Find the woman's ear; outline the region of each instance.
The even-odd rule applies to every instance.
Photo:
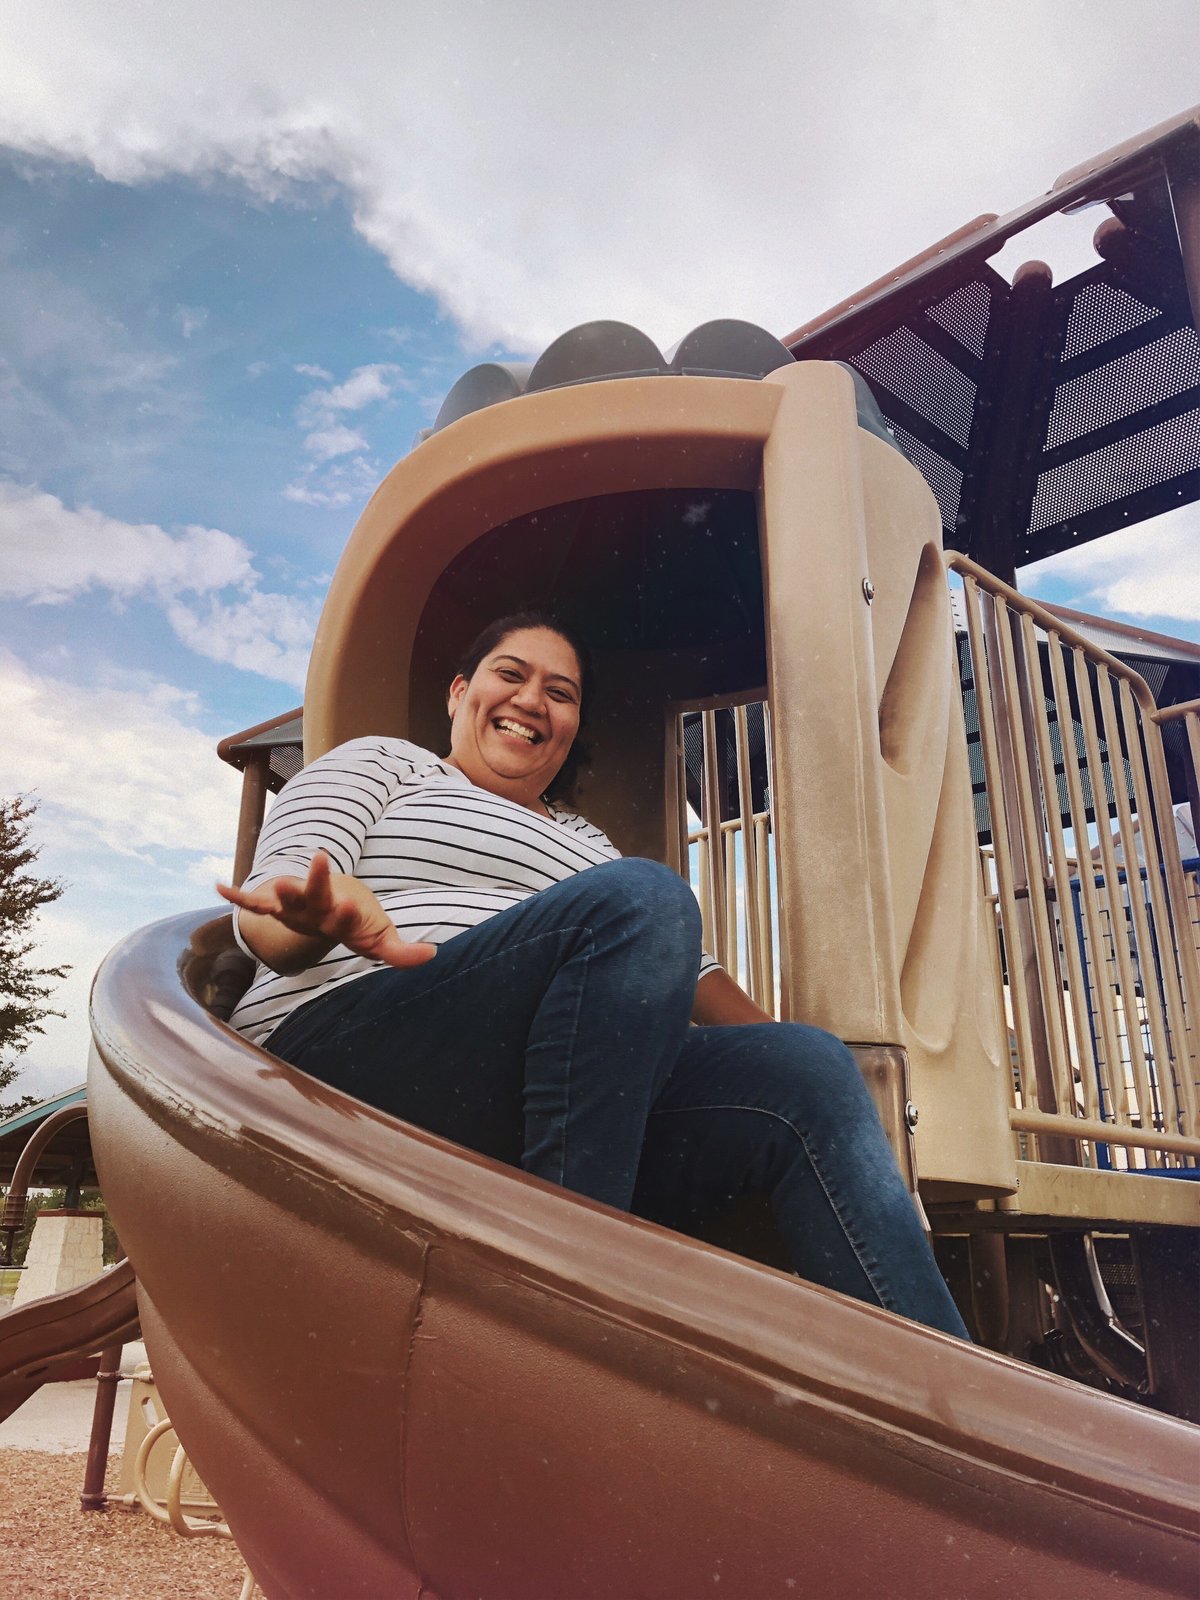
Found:
[[[448,714],[452,720],[467,688],[467,679],[460,674],[453,679],[448,692],[447,705]]]

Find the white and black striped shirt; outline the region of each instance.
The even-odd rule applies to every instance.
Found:
[[[620,856],[603,832],[578,815],[558,810],[547,817],[474,785],[461,771],[417,745],[389,737],[366,737],[340,745],[312,762],[287,783],[270,810],[245,887],[249,889],[280,875],[305,876],[316,849],[327,851],[333,870],[355,875],[373,891],[403,938],[439,944],[583,869]],[[260,962],[253,982],[230,1020],[250,1041],[262,1044],[290,1011],[323,991],[379,968],[382,964],[337,946],[320,962],[297,975],[281,976]],[[716,964],[704,957],[701,975]]]

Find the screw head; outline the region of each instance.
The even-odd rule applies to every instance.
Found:
[[[872,582],[869,578],[864,578],[862,582],[862,589],[863,595],[868,605],[872,603],[875,596],[875,588]]]
[[[919,1120],[919,1112],[914,1102],[908,1100],[905,1105],[904,1112],[905,1121],[907,1128],[911,1131],[915,1130]]]

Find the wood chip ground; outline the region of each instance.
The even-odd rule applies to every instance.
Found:
[[[87,1456],[0,1448],[0,1600],[238,1600],[245,1568],[230,1540],[182,1538],[141,1511],[82,1512],[79,1503]],[[108,1491],[114,1491],[120,1457],[110,1457]]]

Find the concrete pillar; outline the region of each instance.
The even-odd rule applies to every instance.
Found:
[[[101,1213],[80,1209],[42,1210],[35,1223],[23,1271],[13,1302],[14,1307],[73,1288],[98,1276],[103,1269],[103,1226]]]

